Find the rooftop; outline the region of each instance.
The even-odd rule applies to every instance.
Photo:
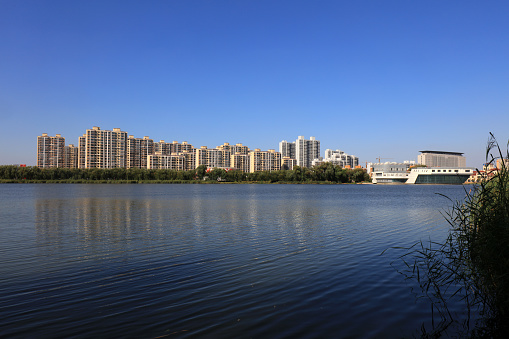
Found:
[[[462,156],[463,154],[464,153],[457,152],[439,151],[434,151],[427,150],[423,151],[419,151],[422,153],[440,154],[445,155],[451,155]]]

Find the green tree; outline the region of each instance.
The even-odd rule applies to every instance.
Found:
[[[197,178],[201,180],[206,174],[207,166],[205,165],[199,165],[195,170],[195,174]]]

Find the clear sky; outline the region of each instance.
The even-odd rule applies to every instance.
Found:
[[[481,166],[489,133],[493,132],[504,148],[509,136],[509,1],[295,1],[260,0],[204,1],[56,1],[0,0],[0,164],[24,163],[36,165],[36,136],[62,134],[68,143],[76,143],[86,129],[99,126],[103,129],[119,128],[137,137],[149,136],[155,140],[187,141],[195,146],[215,147],[225,142],[242,143],[252,148],[277,149],[281,140],[293,141],[300,135],[321,140],[321,149],[339,149],[359,157],[362,164],[376,161],[375,157],[390,158],[394,161],[415,160],[421,149],[464,152],[469,166]]]

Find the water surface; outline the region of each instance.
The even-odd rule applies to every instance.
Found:
[[[382,251],[392,246],[407,246],[420,239],[445,237],[447,224],[440,212],[452,204],[437,192],[459,200],[465,195],[463,186],[302,185],[128,185],[0,184],[0,337],[130,337],[141,338],[176,337],[314,338],[327,337],[412,337],[429,315],[429,305],[415,300],[409,285],[389,264],[401,253],[391,250],[380,256]]]

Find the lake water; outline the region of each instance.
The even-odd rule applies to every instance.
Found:
[[[461,200],[465,195],[463,186],[379,185],[149,185],[0,184],[0,337],[40,338],[51,337],[81,338],[104,337],[161,338],[281,338],[410,337],[417,334],[422,322],[430,320],[430,306],[424,301],[416,302],[410,284],[389,265],[401,253],[393,249],[380,256],[388,247],[410,245],[420,239],[444,239],[448,226],[440,212],[453,204],[436,192]]]

